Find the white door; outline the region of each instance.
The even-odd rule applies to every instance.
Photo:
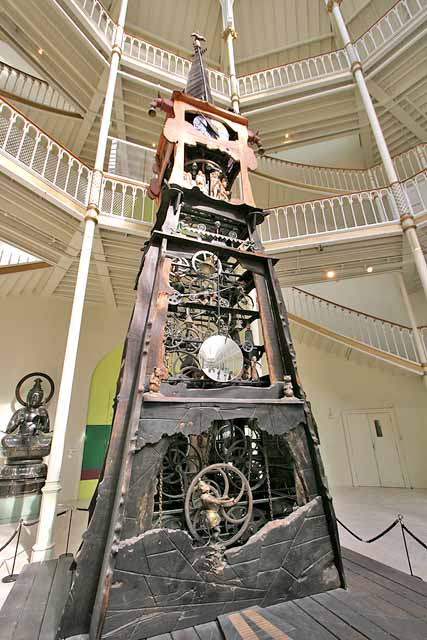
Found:
[[[370,425],[373,447],[377,463],[381,486],[388,487],[403,487],[405,486],[395,432],[391,412],[369,412],[368,417]]]
[[[353,482],[355,486],[405,487],[391,411],[380,411],[350,412],[345,414],[345,424]]]

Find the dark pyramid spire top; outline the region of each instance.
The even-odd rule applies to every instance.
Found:
[[[200,99],[213,103],[213,101],[207,72],[204,67],[202,55],[207,50],[202,48],[201,41],[206,41],[204,37],[194,32],[192,36],[194,39],[194,54],[192,60],[192,64],[189,75],[187,80],[186,93]]]

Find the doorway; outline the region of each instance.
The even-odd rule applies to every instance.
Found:
[[[394,422],[392,410],[371,410],[369,411],[352,411],[344,413],[344,424],[348,449],[353,486],[405,487],[405,483],[398,445],[397,433]]]

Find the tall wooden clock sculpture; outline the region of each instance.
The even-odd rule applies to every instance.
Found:
[[[111,440],[97,494],[93,501],[91,519],[76,561],[73,584],[62,622],[60,638],[91,630],[91,638],[139,640],[213,620],[219,615],[257,604],[263,606],[344,585],[336,524],[319,453],[316,427],[299,381],[284,302],[273,269],[273,261],[264,254],[256,228],[267,215],[254,205],[248,171],[256,168],[256,158],[250,144],[256,141],[245,118],[213,105],[203,61],[199,35],[195,37],[195,53],[186,93],[174,92],[170,100],[156,99],[151,108],[166,112],[150,192],[158,201],[157,220],[145,249],[137,282],[137,299],[129,329],[118,386]]]

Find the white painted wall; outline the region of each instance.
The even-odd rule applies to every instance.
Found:
[[[60,378],[71,306],[71,302],[32,296],[15,298],[10,297],[2,302],[2,311],[0,317],[0,342],[1,364],[0,393],[0,430],[5,428],[12,413],[19,406],[13,402],[16,383],[24,375],[32,371],[46,372],[52,377],[56,385],[55,396],[49,406],[50,419],[53,426]],[[131,310],[115,311],[103,306],[88,305],[84,313],[82,331],[77,362],[76,381],[73,391],[62,481],[63,489],[59,500],[65,501],[76,497],[78,492],[90,382],[94,368],[101,358],[113,348],[124,341]]]
[[[427,393],[421,378],[414,375],[400,373],[397,368],[371,368],[362,363],[352,361],[321,348],[295,340],[295,344],[300,375],[309,400],[311,401],[313,410],[319,429],[323,457],[330,486],[351,486],[352,482],[342,416],[344,411],[351,410],[393,408],[396,423],[400,438],[399,446],[408,486],[418,488],[427,487],[427,467],[425,463],[425,453],[427,449]]]
[[[279,158],[293,162],[311,165],[344,168],[358,168],[362,169],[366,168],[366,164],[362,147],[359,135],[350,135],[337,138],[296,147],[288,148],[284,147],[283,150],[275,154]],[[292,140],[292,132],[290,132],[289,142],[299,142]]]

